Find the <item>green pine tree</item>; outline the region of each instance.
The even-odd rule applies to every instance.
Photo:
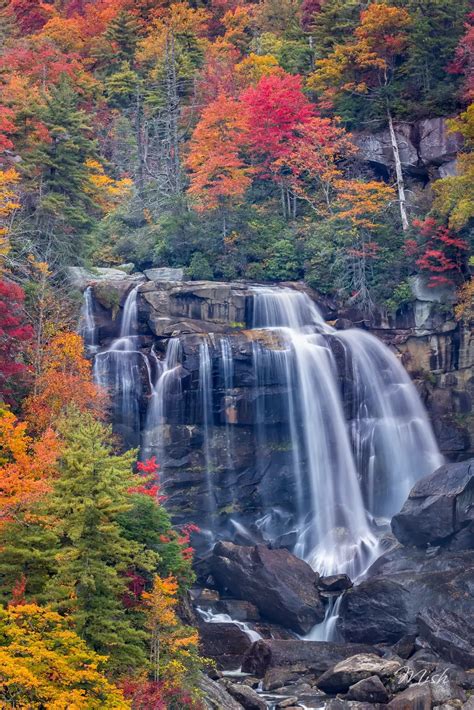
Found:
[[[63,76],[58,85],[52,88],[46,99],[46,105],[41,111],[39,118],[47,127],[51,141],[38,143],[28,154],[22,169],[29,189],[36,204],[35,225],[40,235],[54,245],[57,254],[63,262],[74,261],[86,252],[86,235],[94,222],[94,211],[96,207],[87,189],[89,173],[86,164],[87,158],[94,158],[98,152],[96,142],[92,137],[92,129],[87,114],[78,107],[78,97],[68,77]]]
[[[143,667],[146,663],[145,632],[134,625],[136,619],[124,606],[123,599],[127,595],[129,578],[125,575],[138,569],[152,570],[156,566],[157,556],[137,542],[125,536],[119,523],[119,517],[127,513],[133,507],[127,490],[136,483],[130,470],[136,454],[133,450],[122,455],[113,455],[110,430],[90,416],[71,411],[62,430],[65,446],[60,465],[60,475],[48,505],[62,548],[56,556],[58,567],[57,572],[46,588],[60,613],[71,614],[78,632],[94,650],[110,657],[109,669],[116,672],[129,668]]]
[[[114,65],[124,62],[128,62],[132,63],[135,53],[139,37],[139,31],[140,25],[134,16],[128,10],[121,10],[109,24],[106,31],[105,36],[113,44],[113,56],[110,56]]]

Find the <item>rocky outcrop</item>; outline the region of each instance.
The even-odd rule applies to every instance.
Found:
[[[316,624],[324,619],[325,610],[317,589],[318,576],[309,565],[284,549],[272,550],[263,545],[248,547],[235,545],[229,542],[220,542],[215,546],[211,563],[211,572],[220,591],[230,591],[232,595],[254,603],[262,616],[298,633],[305,634]]]
[[[307,641],[298,639],[286,640],[277,640],[272,639],[256,641],[251,647],[242,662],[242,670],[262,678],[270,669],[279,668],[297,669],[301,672],[309,672],[318,677],[335,664],[353,655],[373,652],[374,648],[367,644],[340,643]]]
[[[236,670],[241,665],[241,660],[251,647],[252,642],[247,634],[235,624],[229,623],[206,623],[202,622],[199,627],[201,653],[205,657],[213,659],[216,663],[218,668],[222,670]]]
[[[429,545],[445,545],[449,543],[458,549],[468,549],[474,547],[474,459],[465,462],[443,466],[431,475],[424,478],[417,482],[411,491],[407,500],[400,513],[392,518],[392,530],[399,541],[406,545],[424,546]]]
[[[443,167],[453,162],[462,145],[462,137],[458,134],[448,133],[446,121],[443,117],[423,120],[413,123],[400,122],[395,125],[395,131],[398,141],[401,162],[405,172],[415,176],[427,175],[430,169]],[[362,160],[385,168],[392,169],[394,164],[389,131],[388,128],[376,133],[362,132],[355,135],[354,139],[360,150],[359,156]]]
[[[446,608],[423,609],[417,617],[417,624],[421,638],[425,639],[431,648],[444,658],[466,669],[474,667],[474,625],[473,616],[462,616]]]
[[[317,684],[319,688],[330,694],[343,693],[348,691],[350,687],[373,676],[383,679],[388,679],[395,676],[402,666],[399,662],[394,660],[381,658],[373,654],[358,654],[350,657],[336,664],[330,668],[318,679]]]

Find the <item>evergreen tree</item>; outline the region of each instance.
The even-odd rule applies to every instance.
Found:
[[[129,12],[125,10],[121,10],[109,24],[105,34],[106,38],[112,43],[113,49],[113,63],[132,62],[134,57],[139,37],[139,24],[135,17]]]
[[[48,131],[48,140],[41,143],[32,151],[25,162],[24,172],[31,181],[29,187],[36,201],[36,222],[43,238],[54,244],[55,251],[64,261],[72,257],[74,261],[85,252],[84,234],[88,231],[93,223],[93,211],[95,206],[87,190],[89,174],[86,164],[87,159],[96,156],[96,143],[91,134],[92,129],[86,113],[78,107],[78,96],[67,76],[63,75],[58,85],[52,88],[46,99],[45,106],[41,112],[41,119]]]
[[[95,651],[110,656],[109,668],[114,671],[143,666],[145,662],[145,632],[133,627],[133,620],[122,602],[128,588],[126,574],[137,568],[152,569],[156,563],[156,555],[149,551],[145,552],[142,545],[124,536],[118,518],[132,508],[128,491],[135,481],[131,468],[135,455],[134,450],[120,456],[113,454],[109,430],[90,416],[71,411],[63,428],[65,447],[60,466],[60,475],[48,504],[62,550],[57,554],[58,571],[46,589],[60,612],[71,614],[78,632]]]

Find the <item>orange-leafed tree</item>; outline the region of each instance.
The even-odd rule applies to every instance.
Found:
[[[237,100],[222,95],[205,108],[191,139],[187,165],[191,173],[191,184],[188,192],[195,200],[196,209],[200,211],[221,209],[224,216],[224,237],[226,232],[225,219],[225,209],[231,204],[241,201],[251,184],[253,170],[242,158],[242,149],[248,141],[249,132],[245,112]]]
[[[28,397],[25,407],[25,415],[31,430],[35,432],[42,432],[55,423],[65,411],[67,407],[72,405],[81,412],[91,411],[100,415],[105,403],[105,396],[92,380],[91,364],[84,356],[84,345],[81,337],[75,333],[67,332],[56,335],[44,349],[42,356],[42,369],[35,383],[34,392]]]
[[[0,414],[0,525],[4,524],[26,511],[46,494],[50,488],[51,482],[55,474],[55,468],[59,453],[60,446],[56,435],[51,429],[47,429],[38,439],[32,439],[26,432],[27,426],[25,422],[19,422],[11,411],[3,409]]]

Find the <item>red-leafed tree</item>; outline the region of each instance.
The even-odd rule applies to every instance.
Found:
[[[11,401],[13,383],[17,384],[23,381],[27,373],[27,368],[23,359],[23,354],[33,335],[33,330],[25,321],[23,310],[25,296],[23,290],[17,285],[6,279],[0,279],[0,397],[6,401]]]
[[[0,153],[7,150],[11,150],[13,147],[13,143],[10,138],[11,134],[15,132],[16,128],[13,121],[14,117],[14,111],[0,104]]]
[[[15,18],[20,29],[23,35],[31,34],[40,30],[46,23],[49,18],[49,13],[46,4],[38,0],[10,0],[9,10]]]
[[[438,224],[435,219],[429,217],[422,221],[414,220],[413,224],[418,229],[422,241],[420,245],[414,240],[409,240],[406,244],[406,249],[409,254],[418,255],[416,262],[418,268],[429,276],[428,286],[432,287],[455,283],[460,277],[468,248],[466,241],[453,233],[448,227]]]
[[[256,86],[247,88],[241,95],[241,101],[246,110],[250,129],[250,145],[264,172],[268,172],[274,162],[288,154],[291,149],[290,145],[297,133],[297,127],[304,125],[310,121],[314,114],[314,108],[302,91],[302,84],[301,77],[287,74],[283,72],[263,76]]]
[[[463,96],[466,101],[470,101],[474,100],[474,11],[468,15],[465,26],[466,32],[461,38],[456,49],[455,58],[448,68],[451,73],[458,74],[463,74],[465,78],[463,86]]]

